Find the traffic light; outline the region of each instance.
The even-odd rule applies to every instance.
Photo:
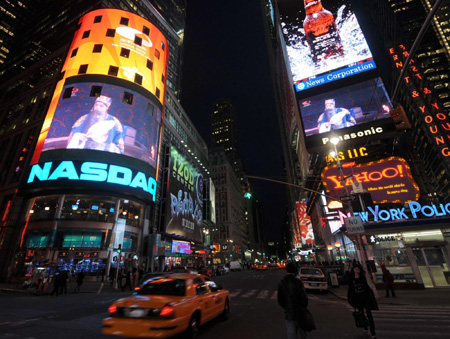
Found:
[[[120,254],[121,252],[121,244],[118,245],[117,253]]]
[[[390,111],[390,115],[394,122],[397,131],[411,129],[411,125],[404,109],[404,108],[400,105]]]
[[[244,199],[245,198],[250,200],[252,197],[252,196],[250,188],[250,183],[247,181],[246,183],[242,185],[242,190],[244,195]]]

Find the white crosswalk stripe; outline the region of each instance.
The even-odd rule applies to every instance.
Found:
[[[269,290],[264,290],[260,292],[257,297],[259,299],[264,299],[268,297],[269,295]]]
[[[236,297],[240,294],[242,293],[242,289],[238,289],[232,292],[230,290],[230,297],[232,298]]]
[[[245,293],[240,296],[242,298],[248,298],[252,296],[257,293],[257,290],[250,290],[249,292]]]

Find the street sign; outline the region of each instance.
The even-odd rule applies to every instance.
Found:
[[[365,232],[364,226],[363,224],[360,216],[356,216],[344,219],[345,227],[346,225],[347,234],[364,234]]]
[[[356,199],[356,196],[352,195],[348,196],[343,196],[339,198],[341,202],[351,201]]]

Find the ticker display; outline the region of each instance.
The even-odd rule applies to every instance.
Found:
[[[307,137],[318,134],[323,134],[349,127],[360,125],[380,119],[390,117],[389,113],[392,107],[391,103],[381,79],[382,78],[375,78],[314,96],[300,100],[299,104],[306,138]]]
[[[296,91],[298,92],[375,69],[376,67],[369,47],[355,15],[348,0],[307,0],[303,1],[293,0],[279,0],[278,4],[285,41]]]

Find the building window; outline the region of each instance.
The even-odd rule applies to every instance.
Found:
[[[90,30],[86,31],[85,31],[82,36],[82,39],[88,38],[90,34]]]
[[[142,38],[141,38],[137,36],[135,36],[134,43],[140,46],[142,46]]]
[[[79,48],[74,48],[76,49],[72,50],[71,57],[73,57],[77,55],[78,49]]]
[[[147,66],[146,64],[147,68],[149,68],[151,70],[153,70],[153,62],[151,60],[147,59]]]
[[[164,74],[162,74],[162,75],[161,80],[164,84],[165,78]]]
[[[158,88],[156,88],[155,94],[157,98],[160,98],[160,89]]]
[[[160,54],[159,50],[155,49],[155,57],[158,59],[160,59]]]
[[[135,74],[134,82],[140,85],[142,85],[143,77],[143,76],[139,74]]]
[[[133,94],[126,92],[124,92],[123,102],[128,104],[132,105],[133,99]]]
[[[130,50],[125,48],[121,48],[121,51],[120,56],[127,58],[129,58]]]
[[[86,74],[88,68],[88,64],[83,64],[85,65],[80,65],[79,69],[78,74]]]
[[[120,21],[120,24],[123,25],[128,26],[129,20],[130,19],[122,17]]]
[[[161,42],[161,48],[164,52],[165,49],[165,45],[164,42]]]
[[[63,95],[63,99],[65,99],[70,98],[73,90],[73,87],[69,87],[65,89]]]
[[[115,29],[107,29],[106,36],[109,37],[114,37],[115,35]]]
[[[110,66],[108,71],[108,75],[113,76],[117,76],[118,74],[119,67],[114,66]]]
[[[93,49],[93,53],[101,53],[102,49],[102,44],[95,44]]]
[[[100,23],[102,19],[102,16],[96,16],[94,19],[94,23]]]
[[[92,86],[91,89],[90,96],[93,97],[99,97],[101,95],[102,87],[103,86]]]
[[[144,26],[143,27],[143,33],[148,36],[150,33],[150,29],[148,27]]]

